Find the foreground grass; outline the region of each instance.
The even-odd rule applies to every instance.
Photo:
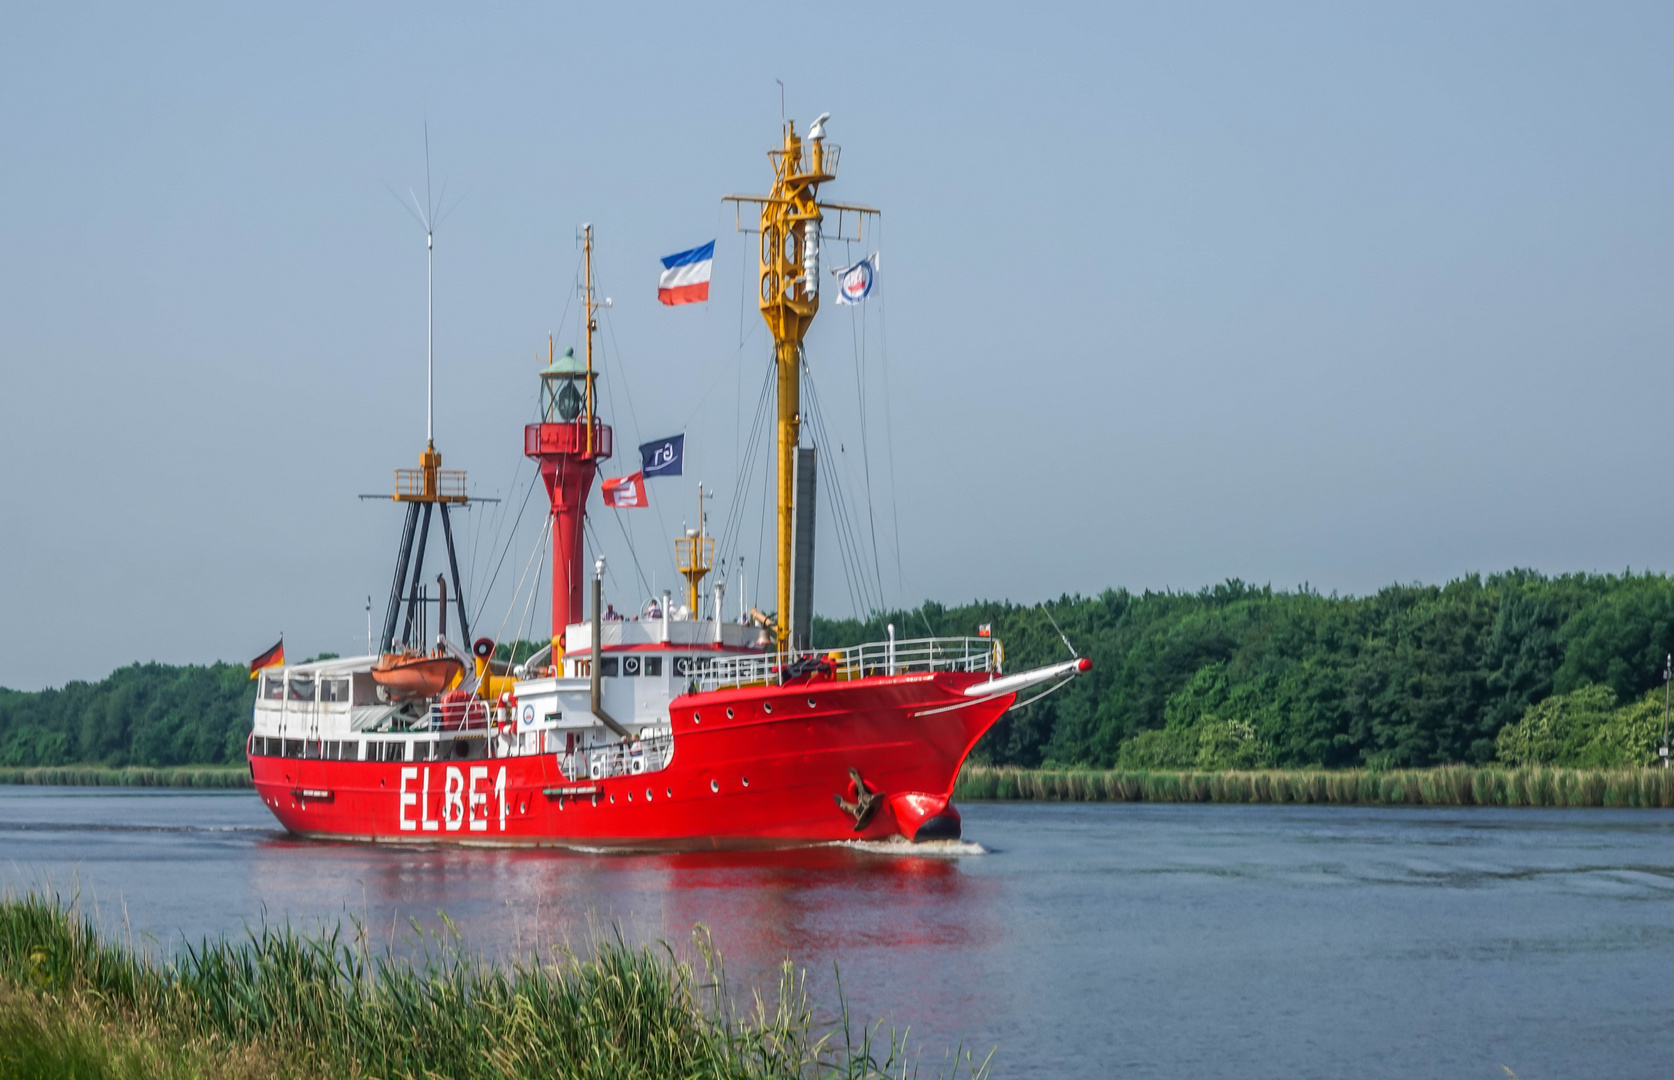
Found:
[[[1283,770],[1238,772],[1108,771],[1065,769],[1025,769],[967,764],[955,787],[955,798],[1011,800],[1192,802],[1549,807],[1674,807],[1674,771],[1657,768],[1604,769],[1443,767],[1409,770]]]
[[[852,1033],[845,1009],[831,1023],[818,1022],[803,979],[787,964],[775,996],[753,995],[743,1009],[727,991],[720,959],[701,932],[693,935],[697,965],[680,961],[668,947],[633,948],[619,939],[604,941],[586,956],[557,948],[548,956],[493,966],[449,946],[414,961],[372,955],[363,936],[350,941],[265,928],[238,942],[209,941],[170,962],[157,961],[107,939],[57,900],[33,895],[0,899],[0,1077],[171,1078],[335,1077],[798,1078],[903,1076],[914,1070],[900,1039],[874,1028]],[[966,1057],[963,1069],[976,1079],[988,1070]]]
[[[214,788],[250,788],[252,785],[247,764],[225,766],[132,767],[116,768],[97,766],[0,767],[0,784],[25,785]]]

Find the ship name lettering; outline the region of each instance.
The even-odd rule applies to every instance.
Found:
[[[399,828],[405,832],[417,829],[417,823],[408,815],[408,808],[417,804],[419,800],[417,794],[408,790],[409,782],[417,779],[418,770],[414,767],[403,767],[400,772],[399,815]]]
[[[442,818],[448,831],[459,831],[464,819],[465,809],[463,797],[465,786],[464,773],[457,766],[448,766],[445,771],[445,781]]]
[[[502,765],[498,772],[494,787],[495,793],[498,799],[499,807],[499,831],[504,831],[508,809],[506,795],[506,767]]]
[[[488,770],[486,766],[471,766],[470,771],[469,801],[470,831],[487,831],[488,825],[486,814],[488,793],[477,789],[479,781],[486,781],[488,777]],[[478,807],[483,807],[484,814],[479,815]]]
[[[436,831],[439,827],[439,822],[429,817],[429,798],[431,769],[427,765],[424,770],[422,798],[420,802],[421,814],[421,828],[425,831]]]

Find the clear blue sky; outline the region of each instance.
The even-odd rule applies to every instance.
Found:
[[[388,191],[423,185],[423,124],[451,207],[437,242],[437,445],[479,493],[522,498],[521,427],[534,408],[536,358],[551,330],[574,343],[575,226],[595,223],[606,317],[606,408],[623,445],[685,429],[691,482],[707,480],[721,518],[766,358],[757,314],[739,296],[751,250],[719,196],[764,188],[781,105],[802,125],[827,110],[843,171],[825,195],[882,207],[883,275],[863,328],[848,309],[824,310],[808,344],[849,498],[862,503],[869,454],[885,600],[1035,599],[1108,587],[1193,589],[1228,577],[1349,592],[1524,565],[1550,572],[1670,567],[1674,541],[1670,411],[1674,333],[1674,7],[1665,4],[963,5],[780,5],[392,6],[12,7],[0,48],[0,685],[24,688],[94,677],[130,660],[246,660],[284,631],[293,656],[363,646],[365,596],[383,610],[400,511],[354,496],[388,489],[391,468],[414,465],[423,442],[424,274],[422,233]],[[535,540],[526,515],[494,594],[480,595],[511,516],[485,504],[466,528],[483,631],[521,622],[509,588]],[[718,236],[714,301],[672,311],[654,303],[657,257]],[[691,515],[692,487],[659,480],[653,509],[628,518],[643,573],[672,583],[667,540]],[[619,607],[642,592],[616,521],[597,517]],[[826,613],[849,614],[851,591],[827,533],[816,600]],[[772,604],[754,585],[755,539],[744,542],[749,599]],[[868,424],[858,422],[857,371],[868,378]]]

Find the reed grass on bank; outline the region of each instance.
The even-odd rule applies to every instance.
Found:
[[[227,789],[253,787],[247,765],[225,766],[131,767],[117,768],[91,766],[0,767],[0,784],[15,785],[158,787]]]
[[[846,1010],[819,1022],[803,979],[786,963],[776,994],[756,994],[743,1006],[727,991],[721,961],[703,933],[694,934],[695,963],[682,962],[667,946],[634,948],[618,938],[601,942],[586,956],[563,949],[494,966],[447,944],[412,961],[372,953],[363,934],[344,941],[336,931],[314,936],[263,927],[237,942],[211,940],[171,961],[155,960],[107,938],[56,899],[33,894],[0,900],[0,1077],[73,1075],[88,1077],[515,1077],[870,1078],[912,1072],[902,1041],[875,1028],[851,1032]],[[963,1058],[972,1080],[985,1076],[988,1066]]]
[[[1541,807],[1674,807],[1674,771],[1657,768],[1573,769],[1550,767],[1505,768],[1454,766],[1407,770],[1285,770],[1228,772],[1104,771],[1068,769],[1027,769],[966,764],[955,787],[956,799],[1184,802]]]

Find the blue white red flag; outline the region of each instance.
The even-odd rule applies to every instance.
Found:
[[[683,474],[683,450],[684,434],[643,444],[639,448],[642,459],[642,475],[647,478],[662,476],[679,476]]]
[[[837,304],[850,306],[857,305],[866,299],[874,286],[880,259],[879,253],[874,251],[873,255],[851,266],[833,271],[838,279]]]
[[[662,258],[664,269],[659,279],[658,298],[665,306],[707,301],[715,240],[703,245]]]

